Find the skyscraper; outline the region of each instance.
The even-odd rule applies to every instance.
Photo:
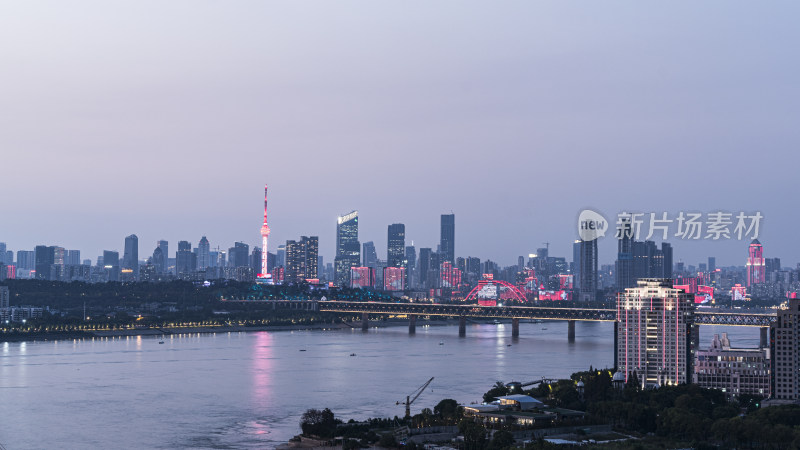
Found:
[[[404,267],[405,253],[405,228],[404,224],[397,223],[388,226],[387,267]]]
[[[113,251],[103,250],[103,263],[105,274],[106,281],[119,281],[120,269],[119,254],[117,251]]]
[[[291,240],[286,242],[286,260],[285,281],[296,283],[311,279],[318,279],[318,236],[307,237],[302,235],[300,241]]]
[[[708,257],[708,271],[712,273],[716,271],[716,258],[714,257]]]
[[[454,244],[455,238],[455,218],[454,214],[442,214],[441,219],[440,246],[441,262],[449,262],[453,265],[455,262]]]
[[[771,390],[774,399],[797,401],[800,397],[800,340],[798,336],[800,317],[800,299],[788,299],[788,309],[777,309],[777,320],[770,325],[770,338],[772,354],[772,370],[773,376]]]
[[[361,257],[360,254],[361,247],[358,239],[358,211],[353,211],[345,215],[337,217],[336,254],[334,260],[334,269],[335,271],[334,280],[337,286],[350,286],[351,268],[359,266]]]
[[[178,249],[176,253],[175,267],[176,275],[184,277],[195,270],[196,264],[195,255],[192,251],[191,243],[187,241],[178,241]]]
[[[213,265],[211,261],[210,252],[210,244],[206,236],[202,236],[199,242],[197,249],[197,268],[200,270],[204,270],[209,267]]]
[[[617,308],[617,366],[619,371],[625,374],[626,383],[635,370],[642,387],[651,387],[682,384],[691,382],[693,372],[692,331],[694,320],[694,306],[693,295],[672,287],[672,279],[648,279],[637,280],[637,287],[626,289],[618,295]]]
[[[364,243],[362,247],[363,249],[362,254],[364,267],[370,267],[374,268],[377,267],[378,258],[375,246],[373,241],[369,241]]]
[[[242,242],[235,242],[234,247],[229,248],[228,255],[228,267],[249,267],[249,245]]]
[[[625,288],[634,287],[633,266],[633,234],[630,218],[622,217],[622,222],[617,230],[618,236],[618,255],[615,268],[616,288],[619,291],[623,291]]]
[[[747,286],[766,282],[765,281],[765,261],[763,255],[763,250],[762,246],[758,240],[754,238],[749,247],[749,254],[746,265],[747,273],[746,278]]]
[[[431,266],[431,262],[432,248],[420,248],[419,253],[418,281],[418,285],[422,287],[429,287],[429,283]]]
[[[121,268],[132,271],[133,280],[138,280],[139,278],[138,242],[138,237],[134,234],[125,237],[125,241],[123,257],[123,264]]]
[[[155,269],[156,274],[160,275],[166,273],[166,255],[164,255],[163,251],[161,246],[157,246],[154,251],[152,257],[151,262]]]
[[[39,245],[35,247],[34,252],[36,279],[43,280],[55,280],[56,271],[55,266],[55,247]]]
[[[405,255],[406,273],[408,280],[407,285],[412,288],[416,286],[416,282],[417,276],[415,273],[416,265],[416,250],[412,240],[412,246],[405,246]]]
[[[579,292],[578,300],[583,302],[594,301],[596,297],[598,288],[598,254],[597,239],[589,241],[580,241],[580,250],[579,269],[578,294]]]
[[[267,185],[265,185],[264,196],[264,214],[263,223],[260,231],[262,238],[262,258],[260,270],[256,270],[262,277],[266,277],[269,275],[268,252],[268,237],[270,233],[270,229],[268,225],[267,214]]]

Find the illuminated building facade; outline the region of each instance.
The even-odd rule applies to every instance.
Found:
[[[318,279],[318,236],[307,237],[302,235],[300,241],[291,240],[286,242],[286,258],[285,281],[297,283],[310,279]]]
[[[453,267],[453,264],[447,261],[446,261],[441,264],[440,279],[442,289],[443,288],[451,288],[449,289],[457,288],[461,284],[462,278],[462,272],[457,268]]]
[[[267,206],[268,185],[265,185],[264,194],[264,212],[263,223],[260,232],[262,239],[262,243],[261,268],[258,277],[263,278],[267,277],[269,273],[268,256],[268,237],[270,233],[270,229],[268,225]]]
[[[405,268],[401,267],[385,267],[383,270],[383,289],[386,291],[405,291]]]
[[[766,270],[765,263],[763,256],[763,248],[759,241],[756,239],[751,242],[749,249],[749,254],[746,265],[747,274],[746,277],[746,286],[751,286],[757,284],[764,283]]]
[[[375,284],[375,270],[371,267],[352,267],[349,279],[350,279],[350,288],[373,288]]]
[[[348,286],[350,281],[351,268],[359,266],[361,261],[360,250],[360,243],[358,239],[358,211],[353,211],[345,215],[337,218],[336,255],[334,261],[334,280],[337,286]]]
[[[694,305],[693,296],[673,287],[670,279],[645,278],[637,281],[637,287],[629,288],[618,294],[617,307],[617,369],[625,374],[626,382],[634,370],[643,387],[671,385],[691,382],[693,358],[691,347],[694,316]]]
[[[726,332],[721,336],[715,334],[710,348],[703,350],[697,350],[693,378],[693,382],[703,388],[716,389],[723,391],[730,397],[736,397],[742,394],[748,394],[769,397],[770,393],[770,365],[768,349],[738,349],[732,348]]]
[[[770,339],[772,354],[772,372],[773,376],[771,390],[773,397],[778,400],[788,400],[795,401],[800,400],[800,299],[790,297],[787,309],[777,309],[777,321],[770,325]]]
[[[388,226],[387,267],[405,267],[405,225],[397,223],[399,224],[392,224]]]

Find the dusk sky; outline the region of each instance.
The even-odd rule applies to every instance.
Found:
[[[302,235],[318,235],[326,263],[334,257],[336,216],[357,209],[360,213],[360,241],[375,241],[381,259],[386,257],[387,224],[406,223],[407,245],[435,248],[439,241],[439,214],[456,213],[456,256],[476,256],[509,265],[549,241],[552,255],[571,258],[580,209],[593,208],[613,221],[619,211],[762,212],[761,240],[765,257],[780,257],[784,266],[795,266],[800,245],[796,193],[800,136],[799,5],[795,2],[664,2],[282,1],[192,1],[161,2],[16,1],[0,3],[0,171],[5,191],[0,204],[0,240],[14,251],[42,244],[78,249],[93,262],[103,249],[122,250],[126,234],[139,236],[141,260],[153,252],[157,239],[168,239],[173,258],[179,239],[197,244],[202,235],[225,250],[238,240],[259,246],[263,184],[270,184],[270,250]],[[672,239],[676,260],[696,264],[716,255],[718,265],[744,265],[748,241],[684,241]],[[615,241],[606,238],[600,248],[601,265],[615,260]]]

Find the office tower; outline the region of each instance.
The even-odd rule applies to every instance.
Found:
[[[286,248],[284,244],[278,246],[276,253],[276,266],[282,267],[286,267]]]
[[[671,279],[643,279],[637,281],[637,287],[629,288],[618,294],[617,307],[617,366],[619,371],[625,374],[626,383],[635,371],[642,387],[650,387],[690,383],[693,372],[693,355],[691,345],[692,340],[691,336],[694,319],[694,308],[693,295],[673,288]]]
[[[749,254],[746,265],[746,286],[751,286],[755,284],[765,283],[765,261],[763,255],[763,250],[762,246],[758,240],[754,238],[749,247]]]
[[[795,401],[800,400],[800,340],[798,336],[800,332],[800,299],[790,299],[788,301],[788,309],[777,309],[777,320],[770,325],[770,338],[772,354],[772,371],[773,377],[771,391],[774,399]]]
[[[715,257],[708,257],[708,271],[713,273],[714,272],[716,271],[716,261]]]
[[[405,228],[404,224],[392,224],[388,226],[387,267],[404,267],[405,251]]]
[[[407,269],[406,274],[408,279],[407,281],[407,285],[412,288],[416,286],[417,275],[415,275],[416,271],[416,249],[412,242],[412,246],[405,246],[405,264]]]
[[[771,371],[768,349],[742,348],[732,348],[726,333],[722,333],[722,337],[715,333],[710,348],[696,351],[696,363],[694,367],[693,382],[701,387],[709,389],[716,389],[726,393],[727,397],[737,397],[742,394],[756,395],[762,397],[770,397]]]
[[[249,260],[250,254],[249,245],[242,242],[235,242],[234,247],[229,248],[228,255],[228,267],[247,267],[250,265]]]
[[[452,289],[457,287],[461,282],[461,271],[453,266],[450,262],[446,261],[441,264],[439,284],[439,287],[448,289]]]
[[[204,270],[209,267],[213,266],[211,259],[210,250],[210,244],[206,236],[202,236],[199,242],[197,249],[197,268],[200,270]]]
[[[334,281],[337,286],[349,286],[350,282],[351,268],[359,266],[361,258],[360,254],[361,246],[358,239],[358,211],[353,211],[337,218],[336,249],[336,254],[334,260]]]
[[[781,267],[780,258],[765,258],[765,279],[768,279],[771,273],[780,271]]]
[[[351,267],[350,284],[350,288],[373,288],[375,285],[375,270],[371,267]]]
[[[277,258],[276,259],[276,254],[269,252],[268,253],[267,258],[268,264],[268,268],[271,274],[271,271],[277,266],[276,262]]]
[[[573,246],[573,262],[572,266],[573,282],[573,289],[578,292],[580,288],[580,282],[581,248],[582,240],[579,239],[574,241]]]
[[[266,277],[269,275],[268,250],[268,237],[270,233],[270,229],[268,225],[267,206],[267,194],[268,189],[265,183],[264,196],[264,214],[263,223],[260,231],[262,238],[262,260],[260,265],[260,269],[256,271],[261,277]]]
[[[139,279],[138,239],[138,237],[134,234],[133,234],[126,237],[125,239],[122,268],[127,271],[128,270],[132,271],[131,274],[134,281]]]
[[[431,262],[432,248],[420,248],[419,252],[418,283],[421,287],[429,287],[429,282],[430,278],[429,275],[431,268]]]
[[[17,253],[17,268],[27,270],[35,270],[35,251],[18,250]]]
[[[378,259],[375,246],[373,241],[369,241],[364,243],[362,247],[363,249],[362,253],[363,255],[363,266],[367,267],[371,267],[375,268],[377,265]]]
[[[517,271],[521,272],[524,268],[525,267],[525,263],[524,256],[518,256],[517,267]]]
[[[119,253],[116,251],[112,251],[104,250],[103,255],[103,266],[105,273],[105,281],[120,281],[120,268]]]
[[[36,246],[34,252],[36,279],[43,280],[56,280],[55,255],[55,247],[51,246],[41,246]]]
[[[151,260],[151,262],[154,267],[155,272],[160,275],[166,273],[166,255],[164,255],[163,251],[161,246],[157,246],[154,251]]]
[[[405,268],[390,266],[383,269],[383,289],[386,291],[401,291],[405,290]]]
[[[157,246],[162,249],[162,253],[164,257],[164,268],[165,272],[168,271],[169,248],[168,241],[164,240],[161,240],[157,241]]]
[[[318,279],[318,237],[314,236],[308,237],[302,235],[300,241],[291,240],[286,242],[286,258],[285,281],[297,283],[307,280]]]
[[[261,249],[257,246],[254,246],[251,253],[250,258],[250,267],[253,269],[254,273],[261,274],[262,264],[264,260]]]
[[[673,279],[673,249],[670,243],[662,242],[661,247],[661,251],[663,258],[663,264],[662,262],[663,272],[661,277],[666,278]]]
[[[633,261],[633,232],[630,217],[622,217],[618,230],[618,255],[615,268],[616,288],[619,292],[634,286]]]
[[[598,254],[597,239],[589,241],[580,241],[580,246],[579,263],[577,264],[579,276],[578,285],[578,300],[584,302],[595,300],[599,286],[598,281]],[[575,282],[574,276],[572,281]]]
[[[178,249],[176,253],[175,264],[175,271],[177,276],[185,276],[194,271],[196,266],[195,255],[192,251],[191,245],[189,241],[178,241]]]
[[[74,266],[81,265],[80,250],[67,250],[65,257],[65,264]]]
[[[440,244],[441,262],[449,262],[453,265],[455,262],[454,242],[455,238],[455,218],[454,214],[443,214],[441,217],[441,221]]]

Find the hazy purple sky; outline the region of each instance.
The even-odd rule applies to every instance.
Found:
[[[151,253],[157,239],[190,240],[195,246],[202,235],[225,249],[238,240],[258,245],[263,183],[270,183],[271,252],[279,243],[305,235],[320,235],[321,255],[333,259],[336,215],[359,209],[362,241],[374,240],[384,258],[387,224],[405,222],[409,243],[436,248],[440,213],[456,213],[456,253],[511,264],[549,240],[552,254],[570,257],[579,209],[590,206],[612,217],[619,211],[762,211],[764,255],[794,266],[800,244],[796,196],[800,103],[797,18],[800,8],[796,2],[661,2],[283,1],[189,1],[162,2],[17,1],[0,3],[0,177],[5,191],[0,204],[0,239],[16,250],[46,244],[81,249],[84,258],[95,258],[104,249],[122,249],[124,236],[135,232],[140,237],[140,257]],[[713,254],[720,264],[744,264],[747,242],[677,242],[675,259],[694,264]],[[600,248],[601,263],[614,260],[614,242],[607,239]]]

